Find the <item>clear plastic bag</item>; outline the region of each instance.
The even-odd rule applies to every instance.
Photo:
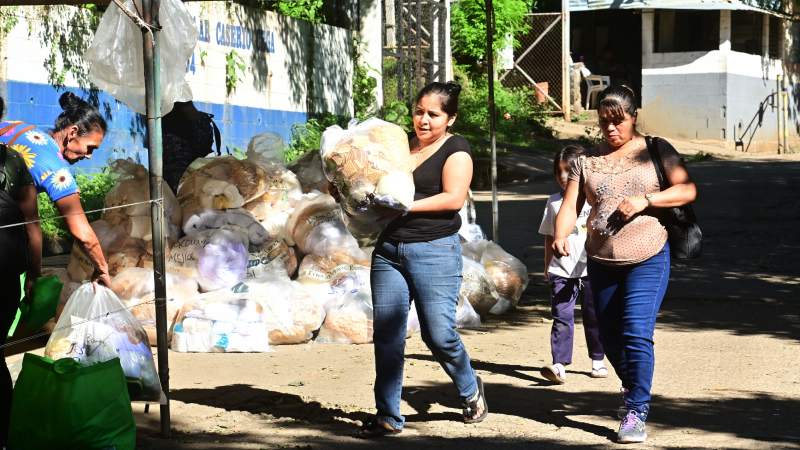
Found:
[[[248,144],[246,155],[248,160],[258,163],[282,163],[284,159],[283,154],[285,146],[284,142],[281,136],[275,133],[268,132],[253,136]]]
[[[297,178],[300,183],[303,193],[307,193],[317,191],[328,194],[329,183],[323,171],[321,157],[319,152],[308,152],[307,154],[290,164],[288,168],[296,174]]]
[[[482,265],[466,257],[462,257],[463,262],[462,277],[462,281],[459,296],[469,302],[472,306],[481,316],[485,316],[500,299],[495,286]]]
[[[459,300],[456,311],[456,327],[460,329],[467,328],[478,328],[482,325],[480,316],[474,309],[469,301],[466,301],[464,297],[460,297]]]
[[[140,384],[141,388],[134,391],[142,395],[131,400],[152,401],[161,401],[163,396],[147,335],[139,322],[123,305],[111,289],[85,282],[72,294],[45,348],[45,355],[51,359],[72,358],[84,365],[90,365],[119,357],[124,372],[129,381]]]
[[[253,216],[251,213],[243,209],[229,209],[223,210],[206,209],[184,218],[184,232],[188,235],[193,235],[208,230],[229,230],[247,238],[245,245],[249,248],[255,249],[265,244],[271,237],[264,228]]]
[[[346,294],[339,306],[329,309],[315,342],[322,343],[359,344],[371,343],[373,335],[373,312],[370,292],[358,291],[360,292]]]
[[[345,253],[353,255],[358,255],[362,253],[356,240],[349,231],[344,223],[341,209],[330,195],[315,192],[309,194],[305,194],[292,213],[287,224],[287,240],[290,245],[295,244],[303,254],[314,254],[323,256],[334,255],[338,253]]]
[[[323,133],[321,141],[321,154],[325,175],[337,188],[342,197],[342,207],[351,215],[359,215],[380,207],[403,211],[409,210],[414,200],[413,165],[409,152],[408,139],[404,131],[398,125],[373,118],[360,123],[351,122],[350,126],[345,130],[337,125],[331,126]]]
[[[290,277],[294,275],[298,268],[298,261],[296,253],[293,247],[288,246],[283,239],[269,240],[265,244],[250,252],[248,262],[246,279],[250,280],[263,278],[268,272],[269,265],[275,261],[279,261],[285,269],[285,273]]]
[[[249,257],[247,246],[247,238],[240,233],[228,230],[206,230],[186,236],[177,242],[170,251],[167,260],[168,269],[176,268],[197,269],[197,282],[203,291],[210,291],[233,286],[245,279]]]
[[[195,302],[185,305],[173,329],[171,349],[180,352],[270,352],[268,333],[265,324],[265,312],[263,306],[239,285],[231,289],[221,290],[200,296]]]
[[[84,60],[89,66],[89,77],[97,87],[121,101],[140,114],[146,114],[142,32],[139,27],[116,6],[112,4],[102,16],[90,47],[84,54]],[[192,100],[192,93],[185,79],[186,63],[191,56],[198,39],[198,32],[194,19],[180,0],[162,0],[159,12],[159,19],[162,30],[158,33],[161,59],[160,81],[161,89],[161,114],[167,114],[172,110],[174,102]],[[135,11],[134,0],[128,0],[124,3],[130,10]]]
[[[507,299],[513,308],[519,301],[529,282],[528,270],[524,263],[507,252],[503,250],[500,246],[492,242],[488,242],[481,256],[481,262],[485,268],[488,275],[492,280],[495,285],[500,296]]]

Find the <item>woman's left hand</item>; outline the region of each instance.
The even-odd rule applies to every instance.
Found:
[[[649,204],[648,200],[643,196],[636,196],[634,197],[628,197],[623,200],[618,207],[617,210],[622,217],[626,222],[647,208]]]

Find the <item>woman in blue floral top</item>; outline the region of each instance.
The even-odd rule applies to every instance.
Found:
[[[45,192],[65,219],[68,230],[96,267],[91,280],[110,287],[111,281],[106,260],[102,252],[99,241],[88,221],[81,204],[79,190],[69,166],[83,159],[91,158],[92,153],[100,146],[107,130],[107,124],[96,108],[67,91],[60,97],[59,102],[63,110],[56,120],[54,129],[48,132],[21,122],[8,121],[0,122],[0,143],[4,143],[22,157],[38,192]],[[30,241],[33,258],[31,269],[26,279],[29,284],[33,283],[39,274],[41,266],[41,251],[42,245],[41,228],[37,226],[36,237]]]

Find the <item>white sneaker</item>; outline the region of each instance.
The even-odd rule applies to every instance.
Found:
[[[593,360],[592,363],[592,368],[590,376],[593,378],[606,378],[608,375],[608,370],[604,364],[602,360],[597,361]]]

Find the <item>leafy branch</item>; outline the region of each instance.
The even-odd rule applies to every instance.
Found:
[[[227,94],[230,96],[235,90],[238,83],[242,81],[242,77],[245,73],[246,65],[243,59],[235,50],[232,50],[226,54],[226,74],[225,78]]]

